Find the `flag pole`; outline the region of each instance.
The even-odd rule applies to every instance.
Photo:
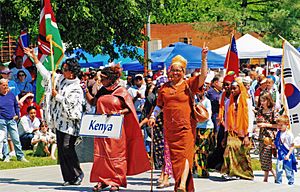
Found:
[[[153,153],[154,147],[154,142],[153,144],[154,140],[154,135],[153,126],[151,129],[151,146],[149,147],[151,147],[150,151],[151,149],[150,153],[151,171],[150,186],[150,192],[153,192],[153,171],[154,167],[153,169],[154,163],[154,156],[153,158],[154,152]]]
[[[289,111],[287,107],[287,102],[286,97],[284,91],[285,93],[285,84],[283,76],[284,64],[284,58],[285,54],[284,56],[285,43],[286,41],[282,36],[278,35],[283,41],[282,44],[283,51],[281,65],[281,85],[282,83],[281,90],[281,101],[283,105],[283,114],[287,115],[289,118]],[[289,120],[289,126],[291,130],[291,123],[290,121],[292,120]]]
[[[56,88],[55,87],[54,75],[55,73],[54,60],[53,51],[52,47],[53,49],[52,44],[52,35],[50,35],[50,58],[51,62],[52,74],[52,82],[51,80],[52,84],[52,89]]]

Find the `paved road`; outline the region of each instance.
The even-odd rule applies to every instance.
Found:
[[[37,192],[35,191],[44,192],[80,192],[91,191],[93,184],[89,182],[89,177],[92,164],[90,163],[81,164],[85,174],[84,180],[81,186],[67,186],[65,187],[61,186],[62,180],[59,165],[51,166],[28,168],[9,170],[0,170],[0,192]],[[254,181],[239,180],[231,181],[226,181],[222,180],[219,173],[213,172],[209,179],[195,179],[195,183],[196,191],[203,192],[247,192],[251,191],[256,192],[269,192],[273,191],[284,192],[300,192],[300,173],[296,172],[296,181],[294,186],[289,186],[285,184],[280,185],[272,183],[274,178],[270,177],[270,183],[266,183],[262,182],[263,178],[263,173],[260,171],[256,171]],[[150,191],[150,171],[139,175],[128,177],[128,185],[127,189],[121,188],[121,191]],[[166,191],[170,192],[174,190],[172,185],[171,187],[159,190],[154,187],[152,191]],[[158,177],[160,171],[154,171],[154,178]],[[174,184],[174,181],[170,182]]]

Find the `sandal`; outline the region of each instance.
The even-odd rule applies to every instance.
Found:
[[[184,188],[177,188],[177,191],[175,192],[186,192],[186,189]]]
[[[158,183],[160,185],[163,181],[164,180],[159,178],[157,181],[157,185]]]
[[[119,191],[119,186],[111,186],[110,191]]]
[[[159,189],[165,188],[170,186],[170,183],[161,183],[156,187]]]
[[[109,186],[104,183],[99,183],[93,187],[93,192],[98,192],[108,187]]]

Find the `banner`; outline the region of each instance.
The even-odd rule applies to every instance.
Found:
[[[91,136],[95,137],[112,138],[118,139],[121,135],[123,120],[124,115],[100,115],[88,114],[84,114],[82,117],[79,135],[82,136]]]
[[[38,58],[49,71],[56,70],[61,63],[63,58],[64,58],[64,54],[62,42],[52,7],[50,1],[51,0],[43,0],[42,3],[40,18],[39,28],[38,45]],[[45,91],[41,85],[42,76],[38,73],[37,81],[36,102],[39,103],[44,95],[44,91]],[[52,42],[52,49],[53,55],[54,69],[52,69],[51,60],[52,59],[50,53],[51,53],[50,46],[51,48],[50,41]]]
[[[32,62],[24,52],[24,48],[30,47],[29,46],[29,41],[30,43],[29,36],[29,35],[26,28],[22,30],[19,37],[18,36],[17,45],[14,56],[13,57],[14,61],[17,56],[24,58],[23,59],[23,65],[25,68],[28,67],[32,66],[33,63]]]
[[[238,53],[236,45],[236,43],[234,35],[232,35],[231,43],[228,50],[224,64],[224,68],[226,69],[226,75],[232,75],[236,77],[239,76],[239,62]],[[233,73],[234,71],[234,74],[230,74]]]
[[[300,137],[300,124],[299,120],[300,110],[300,103],[299,105],[300,99],[300,75],[299,77],[300,71],[300,54],[289,42],[285,41],[284,40],[283,51],[283,64],[282,71],[284,87],[284,93],[286,97],[287,104],[286,109],[290,119],[290,123],[291,129],[295,137]]]

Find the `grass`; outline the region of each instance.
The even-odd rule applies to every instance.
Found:
[[[29,160],[29,163],[17,161],[16,157],[13,157],[10,162],[4,162],[0,161],[0,170],[11,169],[24,168],[29,167],[46,166],[51,165],[55,165],[57,164],[57,160],[53,160],[49,157],[37,157],[33,156],[33,154],[32,150],[26,150],[28,151],[24,151],[26,159]],[[261,166],[259,160],[256,158],[252,158],[251,160],[252,168],[254,171],[259,170],[261,170]],[[273,164],[273,168],[275,169],[275,164]]]
[[[0,161],[0,170],[11,169],[24,168],[29,167],[46,166],[51,165],[55,165],[57,164],[57,160],[54,160],[49,157],[37,157],[33,156],[33,151],[31,150],[26,150],[28,151],[23,151],[25,154],[26,159],[29,161],[28,163],[24,162],[17,161],[16,157],[12,157],[10,161],[11,162],[6,162]]]
[[[259,159],[255,158],[251,158],[251,163],[253,171],[257,171],[261,170],[261,165],[259,161]],[[272,163],[272,166],[275,171],[276,168],[276,164],[274,163]]]

